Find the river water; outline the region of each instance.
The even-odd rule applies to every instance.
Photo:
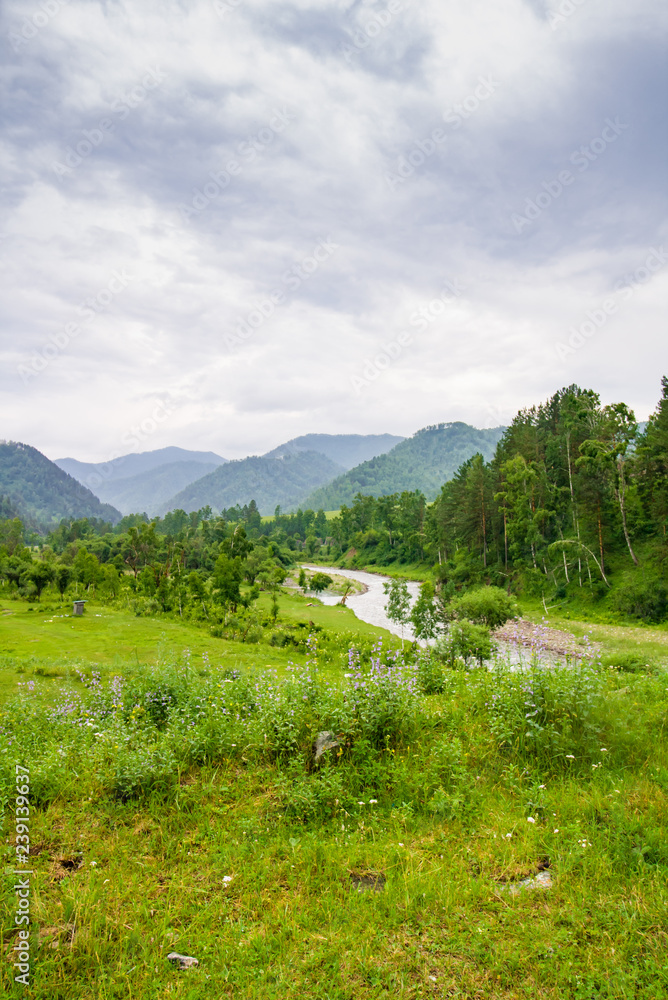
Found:
[[[305,569],[316,571],[347,578],[364,584],[367,589],[364,593],[350,594],[346,600],[346,606],[350,608],[360,620],[386,629],[396,636],[402,637],[402,629],[388,619],[385,608],[388,599],[383,588],[384,583],[390,582],[391,578],[383,575],[362,571],[304,564]],[[498,639],[495,640],[499,656],[513,668],[527,662],[528,655],[519,644]],[[340,595],[322,592],[316,597],[328,606],[340,603]],[[418,596],[421,584],[415,581],[406,581],[412,604]],[[409,625],[403,628],[403,639],[410,641],[416,640]],[[560,657],[543,655],[543,658],[553,662]]]
[[[367,586],[366,592],[348,595],[345,605],[350,608],[360,620],[385,629],[401,638],[402,628],[389,620],[384,609],[388,598],[383,589],[383,584],[390,581],[390,577],[363,571],[343,569],[336,567],[313,566],[304,563],[304,568],[354,580]],[[323,592],[317,596],[325,605],[337,605],[341,599],[340,595]],[[412,604],[419,594],[420,582],[406,581]],[[404,626],[403,638],[409,641],[414,641],[415,637],[409,626]]]

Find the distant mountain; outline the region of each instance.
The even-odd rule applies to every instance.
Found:
[[[293,439],[267,453],[264,458],[280,458],[287,454],[294,454],[298,452],[313,451],[322,454],[346,470],[351,469],[359,464],[389,451],[405,438],[389,434],[375,435],[341,434],[337,435],[323,434],[307,434]]]
[[[151,516],[159,512],[162,506],[175,494],[220,466],[220,464],[182,461],[177,461],[149,470],[138,475],[102,483],[94,489],[100,499],[112,503],[123,514],[140,513],[144,512]]]
[[[115,523],[120,520],[121,515],[114,507],[103,503],[88,489],[33,447],[17,442],[0,442],[0,495],[9,499],[11,506],[23,520],[36,522],[45,527],[59,523],[62,518],[98,518]]]
[[[55,459],[55,464],[96,493],[101,483],[110,483],[140,475],[163,466],[179,462],[198,463],[210,466],[218,466],[228,461],[215,453],[194,451],[173,446],[141,453],[130,453],[107,462],[93,463],[81,462],[72,458]]]
[[[309,492],[329,481],[341,472],[342,468],[324,455],[313,451],[296,451],[281,458],[253,457],[229,462],[188,486],[161,506],[160,513],[180,508],[188,512],[210,505],[215,510],[246,504],[255,499],[261,514],[273,514],[276,506],[280,505],[285,510],[298,505]]]
[[[487,461],[492,458],[496,444],[504,432],[504,427],[480,430],[461,422],[453,422],[426,427],[398,444],[389,452],[365,462],[350,470],[327,485],[317,489],[303,501],[302,506],[313,509],[338,510],[343,504],[350,505],[357,493],[378,496],[388,495],[396,492],[420,490],[430,499],[436,496],[444,482],[453,476],[461,464],[477,452],[481,452]]]

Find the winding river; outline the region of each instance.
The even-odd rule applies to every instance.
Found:
[[[347,597],[346,604],[359,619],[372,625],[384,628],[400,638],[402,634],[401,628],[389,620],[384,609],[388,598],[383,589],[384,583],[391,581],[390,577],[364,571],[308,564],[303,564],[305,569],[324,573],[357,581],[366,587],[366,592],[351,594]],[[519,644],[498,639],[494,639],[500,654],[506,662],[514,666],[523,663],[526,659],[526,655]],[[322,592],[316,597],[327,605],[337,605],[341,599],[340,595]],[[412,604],[419,594],[421,583],[414,581],[406,581]],[[409,641],[415,641],[415,636],[410,627],[406,626],[403,630],[403,638]],[[560,658],[552,654],[543,654],[543,658],[554,662]]]
[[[360,620],[385,629],[401,638],[402,628],[389,620],[384,609],[388,598],[383,589],[383,584],[390,581],[390,577],[363,571],[343,569],[337,567],[317,566],[304,563],[304,568],[354,580],[365,585],[366,591],[362,593],[350,594],[346,599],[346,606],[350,608]],[[323,592],[317,596],[324,604],[333,605],[340,603],[340,595]],[[419,594],[420,582],[406,581],[413,602]],[[412,642],[415,637],[410,627],[405,626],[403,632],[403,638]]]

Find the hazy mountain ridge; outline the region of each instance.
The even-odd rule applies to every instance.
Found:
[[[313,509],[338,510],[343,504],[350,505],[357,493],[379,496],[420,489],[430,500],[437,495],[443,483],[454,475],[461,464],[477,452],[481,452],[487,462],[492,458],[497,444],[506,428],[478,429],[462,422],[451,422],[430,426],[417,431],[413,436],[402,441],[387,453],[363,463],[335,479],[332,483],[317,489],[304,500],[302,506]]]
[[[253,498],[262,514],[273,514],[277,504],[286,510],[300,504],[308,493],[331,480],[342,472],[342,468],[324,455],[317,452],[296,451],[277,458],[253,456],[245,459],[229,462],[191,484],[164,504],[158,512],[163,514],[170,510],[182,509],[188,512],[209,505],[215,510],[246,504]]]
[[[17,442],[0,442],[0,495],[5,496],[21,518],[45,526],[56,524],[63,518],[98,518],[115,523],[121,519],[121,513],[111,505],[102,502],[91,491],[32,446]]]
[[[262,457],[277,458],[290,454],[307,451],[313,451],[324,455],[345,470],[351,469],[363,462],[390,451],[394,446],[404,440],[404,437],[388,434],[371,435],[349,434],[340,434],[336,435],[313,433],[294,438],[267,453]]]
[[[73,458],[62,458],[54,460],[55,464],[77,480],[90,488],[96,488],[101,482],[110,483],[140,475],[170,464],[180,462],[197,463],[216,466],[224,463],[228,460],[212,452],[202,452],[185,449],[175,446],[169,446],[164,448],[140,453],[129,453],[106,462],[93,463],[80,461]]]
[[[123,514],[146,513],[150,516],[158,513],[162,506],[176,494],[220,466],[212,463],[178,461],[151,469],[137,475],[110,482],[104,482],[96,488],[96,492],[101,500],[112,503]]]

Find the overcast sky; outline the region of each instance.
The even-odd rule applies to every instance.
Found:
[[[2,437],[31,443],[53,459],[69,455],[90,462],[173,444],[238,459],[307,432],[410,434],[424,425],[455,419],[490,428],[573,381],[600,392],[603,403],[625,400],[642,420],[655,408],[668,362],[665,311],[668,286],[668,235],[666,221],[666,6],[651,0],[375,0],[141,0],[5,0],[0,22],[4,107],[0,165],[2,176]]]

